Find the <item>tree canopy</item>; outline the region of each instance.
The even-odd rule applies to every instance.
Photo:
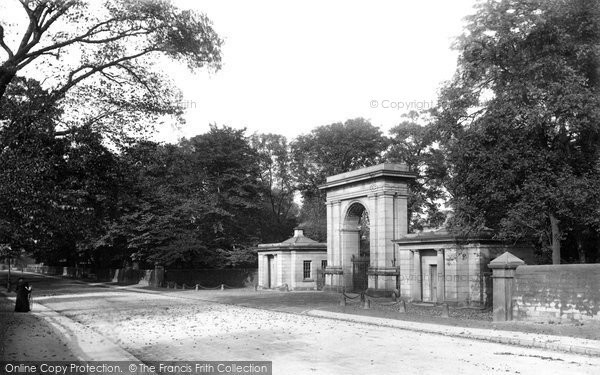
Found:
[[[255,134],[250,138],[251,146],[257,151],[260,176],[260,181],[264,189],[265,198],[264,202],[266,211],[263,217],[261,232],[265,241],[272,242],[278,242],[287,239],[293,228],[297,224],[298,206],[294,200],[297,191],[296,184],[297,180],[292,171],[292,161],[290,145],[285,137],[277,134]]]
[[[5,113],[13,120],[0,128],[0,213],[0,242],[7,243],[14,249],[26,249],[37,255],[53,249],[51,258],[55,260],[75,257],[79,249],[75,244],[81,244],[93,233],[101,232],[103,215],[110,213],[115,192],[113,188],[118,181],[115,174],[116,158],[103,144],[100,135],[86,128],[62,137],[55,137],[53,118],[57,113],[38,111],[36,104],[45,101],[49,95],[35,82],[19,79],[19,85],[10,85],[9,94],[21,98],[22,102],[18,108],[8,107]]]
[[[55,126],[59,128],[58,135],[72,132],[81,127],[90,126],[121,143],[125,137],[149,131],[163,115],[181,115],[180,93],[155,66],[161,57],[186,64],[191,69],[203,67],[219,69],[221,60],[221,41],[205,15],[177,8],[167,0],[110,0],[100,3],[81,0],[12,0],[13,12],[22,14],[20,18],[0,21],[0,120],[11,120],[3,115],[5,107],[18,98],[6,95],[8,87],[21,75],[45,81],[44,87],[49,93],[49,105],[62,109],[63,113]],[[41,70],[43,77],[35,76]]]
[[[124,181],[119,203],[119,211],[102,240],[104,246],[113,248],[117,256],[124,252],[116,248],[125,248],[132,260],[153,264],[157,263],[172,266],[223,267],[253,264],[255,260],[251,248],[261,242],[261,224],[263,188],[260,184],[257,153],[250,145],[242,130],[212,126],[209,132],[189,139],[184,139],[177,145],[161,145],[150,142],[139,143],[126,150],[123,156]]]
[[[65,262],[94,261],[107,264],[125,259],[150,242],[160,248],[160,235],[142,229],[151,221],[155,227],[171,228],[183,245],[186,237],[174,221],[165,220],[170,215],[187,218],[183,212],[187,207],[167,206],[175,200],[165,202],[152,197],[142,201],[135,214],[136,232],[129,237],[113,236],[120,224],[131,218],[129,209],[145,179],[128,162],[130,142],[151,133],[164,116],[172,116],[177,120],[181,114],[180,93],[162,72],[161,65],[170,62],[181,63],[192,69],[202,68],[219,69],[221,61],[221,41],[205,14],[179,9],[166,0],[110,0],[99,2],[76,0],[12,0],[1,5],[13,17],[0,19],[0,193],[0,243],[8,244],[15,250],[28,249],[47,262]],[[143,143],[135,147],[147,150],[149,146]],[[190,248],[182,245],[178,248],[184,253]],[[173,154],[173,147],[164,147]]]

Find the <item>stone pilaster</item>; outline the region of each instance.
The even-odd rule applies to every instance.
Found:
[[[328,265],[327,269],[332,269],[339,270],[339,273],[326,273],[325,278],[325,284],[324,289],[329,290],[338,290],[343,284],[343,280],[341,280],[342,270],[342,250],[341,239],[342,235],[341,230],[341,224],[342,220],[340,219],[341,211],[341,204],[340,200],[329,200],[327,203],[327,257]]]
[[[422,301],[422,281],[423,279],[421,267],[421,253],[417,250],[411,250],[412,256],[411,279],[411,299],[417,301]]]
[[[442,304],[445,300],[445,249],[437,249],[437,279],[438,277],[437,284],[437,302]]]

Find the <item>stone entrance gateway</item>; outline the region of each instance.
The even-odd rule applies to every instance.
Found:
[[[325,271],[325,289],[338,291],[364,289],[364,285],[354,285],[360,282],[360,268],[354,265],[360,262],[368,262],[368,267],[366,271],[368,292],[379,295],[389,295],[399,287],[399,264],[392,240],[406,234],[408,229],[407,199],[408,183],[416,177],[405,165],[386,163],[328,177],[326,184],[320,187],[327,195],[327,267]]]

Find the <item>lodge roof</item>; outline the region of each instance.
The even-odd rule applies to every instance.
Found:
[[[288,250],[321,250],[326,251],[327,245],[326,243],[320,243],[305,236],[302,228],[295,228],[294,232],[294,236],[280,243],[260,244],[258,246],[258,251]]]

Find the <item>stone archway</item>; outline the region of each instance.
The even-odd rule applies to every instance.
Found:
[[[360,202],[354,202],[348,207],[343,224],[343,252],[347,254],[351,254],[352,270],[352,283],[350,288],[356,292],[365,291],[368,287],[368,269],[370,266],[370,224],[368,210]]]
[[[326,271],[325,289],[333,290],[354,289],[353,270],[353,259],[360,255],[360,236],[359,224],[363,213],[367,213],[369,225],[368,260],[368,291],[380,294],[390,294],[396,288],[399,272],[399,265],[396,261],[393,240],[399,236],[407,233],[408,226],[407,207],[408,182],[416,176],[402,164],[382,164],[328,177],[326,184],[320,188],[327,193],[327,239],[328,265]]]

